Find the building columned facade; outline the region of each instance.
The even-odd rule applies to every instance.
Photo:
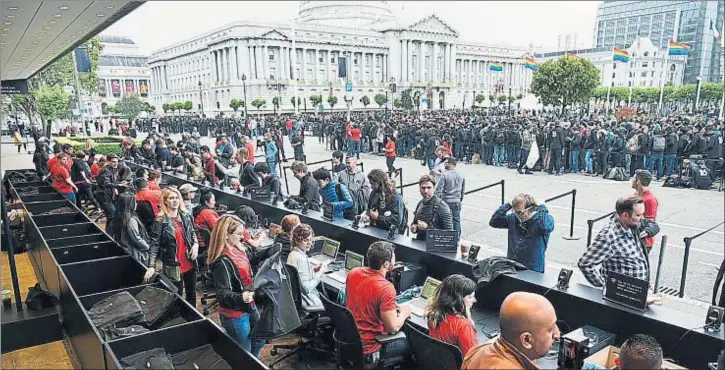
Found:
[[[272,24],[244,21],[234,23],[152,53],[149,62],[152,84],[151,102],[159,111],[163,103],[191,100],[196,110],[209,114],[232,111],[229,105],[231,99],[245,99],[249,112],[257,111],[250,103],[258,97],[267,101],[262,111],[271,111],[273,98],[280,97],[282,111],[293,111],[292,98],[295,91],[302,103],[298,109],[312,111],[311,95],[323,95],[323,110],[331,109],[326,99],[331,93],[339,99],[334,109],[346,109],[344,98],[352,99],[352,109],[362,109],[361,96],[367,96],[372,102],[368,108],[378,108],[373,99],[376,94],[388,94],[389,106],[407,88],[421,93],[421,109],[440,109],[470,107],[475,95],[480,94],[525,94],[531,81],[531,71],[524,68],[523,57],[531,51],[526,49],[460,42],[456,29],[434,15],[412,22],[404,22],[395,18],[387,2],[327,1],[302,1],[297,19],[286,23]],[[503,63],[503,71],[490,71],[492,63]],[[352,83],[352,91],[346,91],[346,82]],[[341,79],[341,68],[348,73]]]
[[[630,58],[627,63],[613,61],[613,49],[609,47],[602,47],[589,49],[571,50],[569,54],[589,60],[600,72],[600,86],[626,87],[630,86],[637,87],[660,87],[664,75],[666,85],[679,86],[683,84],[685,69],[686,56],[667,56],[667,50],[658,48],[647,38],[638,38],[627,48]],[[557,59],[564,56],[566,51],[535,54],[535,58],[541,63],[551,59]]]
[[[148,56],[143,55],[136,44],[128,37],[123,36],[99,35],[103,48],[100,57],[98,71],[98,91],[91,106],[94,116],[104,116],[108,115],[107,107],[114,105],[125,96],[131,94],[137,94],[143,101],[149,101],[151,93],[151,71],[148,65]]]

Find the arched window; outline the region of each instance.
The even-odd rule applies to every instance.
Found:
[[[647,57],[649,54],[649,52],[645,51],[643,55],[645,57]]]
[[[670,71],[673,72],[677,69],[676,68],[675,64],[672,64],[670,68]]]

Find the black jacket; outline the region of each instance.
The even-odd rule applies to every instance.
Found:
[[[220,307],[245,312],[252,312],[251,305],[243,301],[242,294],[245,290],[251,291],[253,287],[245,287],[242,282],[238,268],[235,266],[230,257],[222,253],[217,260],[211,263],[209,267],[212,272],[212,279],[214,288],[216,293],[216,297]],[[254,298],[259,300],[259,297]]]
[[[49,174],[49,170],[48,165],[49,155],[47,151],[47,144],[40,144],[34,153],[33,157],[33,161],[37,175],[41,178]]]
[[[258,186],[259,184],[259,179],[254,171],[254,166],[247,160],[241,167],[239,177],[240,185],[244,187],[251,186],[249,185]]]
[[[272,339],[287,334],[301,325],[300,318],[295,305],[291,290],[290,279],[285,266],[280,257],[280,253],[276,253],[265,261],[254,276],[254,291],[267,298],[258,303],[262,306],[260,319],[252,329],[250,336],[255,339]]]
[[[377,220],[371,220],[371,226],[373,226],[385,230],[389,230],[392,225],[397,225],[399,229],[399,233],[403,232],[402,224],[401,205],[397,196],[388,194],[385,199],[385,201],[382,200],[381,191],[373,191],[370,196],[368,204],[368,211],[374,209],[378,211],[378,216]],[[389,212],[389,215],[385,215]]]
[[[451,210],[448,205],[438,197],[434,195],[430,200],[426,201],[422,199],[418,204],[414,213],[414,219],[411,224],[417,223],[418,220],[425,221],[428,225],[428,229],[454,230]],[[426,232],[420,232],[416,234],[416,239],[421,240],[426,240]]]
[[[559,149],[563,148],[565,144],[563,131],[559,127],[555,127],[548,135],[549,147],[551,149]]]
[[[667,154],[677,154],[678,148],[678,144],[679,140],[676,133],[672,132],[667,135],[666,140],[666,144],[664,153]]]
[[[121,187],[119,187],[118,183],[125,181],[130,184],[132,179],[132,175],[129,167],[122,163],[118,163],[117,171],[113,171],[110,165],[104,166],[100,171],[96,179],[98,187],[104,192],[108,199],[112,199],[113,189],[118,189],[119,194],[123,192]]]
[[[281,256],[282,260],[286,261],[288,256],[291,252],[291,243],[290,234],[286,232],[283,232],[275,236],[274,243],[276,244],[280,244]]]
[[[175,232],[175,223],[170,217],[163,217],[155,220],[150,233],[149,254],[149,266],[155,266],[155,260],[160,259],[164,266],[178,266],[177,253],[177,248]],[[184,238],[188,253],[194,244],[198,244],[197,235],[195,231],[191,214],[182,212],[178,212],[184,229]]]
[[[307,173],[300,181],[300,187],[299,196],[307,200],[308,202],[308,208],[316,211],[320,211],[320,204],[319,186],[310,173]]]

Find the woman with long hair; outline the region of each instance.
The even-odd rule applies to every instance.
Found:
[[[113,227],[114,238],[135,258],[146,266],[148,266],[149,254],[148,234],[146,229],[138,218],[136,211],[137,202],[133,193],[122,193],[117,199]]]
[[[186,300],[194,307],[196,307],[196,288],[197,272],[196,259],[198,254],[199,246],[191,215],[184,206],[180,192],[174,187],[162,189],[162,197],[158,216],[154,222],[150,235],[149,256],[149,266],[144,277],[145,281],[149,281],[154,276],[157,257],[163,263],[163,273],[175,284],[179,291],[184,291]]]
[[[288,265],[295,267],[298,273],[302,298],[304,305],[310,307],[318,307],[322,305],[317,288],[321,280],[321,276],[327,271],[327,265],[324,263],[316,273],[313,265],[308,259],[307,253],[313,246],[314,233],[310,225],[306,224],[298,224],[292,231],[292,239],[291,237],[292,250],[286,261]]]
[[[250,338],[252,327],[259,315],[254,299],[256,293],[251,290],[253,283],[252,262],[247,254],[248,248],[242,240],[245,229],[243,221],[234,215],[226,214],[219,218],[211,234],[207,258],[207,263],[212,273],[213,281],[219,306],[218,311],[222,327],[249,353],[258,356],[265,341],[254,340]]]
[[[399,234],[403,232],[403,221],[404,206],[397,195],[395,186],[386,173],[380,169],[374,169],[367,175],[372,189],[368,203],[368,209],[365,215],[364,214],[360,221],[370,222],[370,225],[384,230],[389,230],[392,225],[397,225]]]
[[[199,205],[192,210],[192,215],[197,226],[210,231],[212,230],[219,217],[215,208],[216,205],[214,193],[210,190],[206,189],[202,189],[200,193],[200,198]]]
[[[455,274],[445,278],[436,291],[433,297],[426,307],[425,316],[427,320],[430,336],[441,341],[457,346],[461,351],[464,357],[470,349],[478,344],[476,328],[472,320],[470,311],[472,306],[476,301],[475,295],[476,283],[472,280],[460,274]]]
[[[245,229],[243,241],[255,249],[261,246],[260,236],[264,229],[259,227],[258,217],[252,208],[246,205],[241,205],[234,211],[234,215],[240,218],[245,224]]]
[[[280,225],[282,230],[281,233],[277,234],[274,239],[274,244],[279,243],[281,246],[281,250],[280,257],[282,261],[286,261],[290,253],[292,248],[291,243],[291,235],[292,231],[296,226],[300,224],[300,220],[298,216],[293,214],[289,214],[282,218]]]
[[[88,157],[90,162],[90,159],[95,157],[98,153],[96,148],[96,144],[94,140],[90,138],[87,138],[84,152]],[[91,164],[93,163],[89,163],[89,167]]]

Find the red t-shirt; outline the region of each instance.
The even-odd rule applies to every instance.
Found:
[[[216,223],[219,217],[217,213],[211,209],[204,209],[197,215],[194,221],[199,227],[204,228],[211,231]]]
[[[160,205],[162,199],[162,195],[161,191],[157,190],[146,189],[142,189],[136,192],[136,201],[149,201],[152,206],[154,212],[154,216],[157,216],[159,211]]]
[[[73,192],[72,186],[65,181],[71,177],[67,168],[59,163],[56,163],[56,165],[52,167],[50,172],[52,183],[52,187],[59,191],[61,193],[65,194]]]
[[[352,140],[355,141],[360,141],[361,137],[361,130],[357,128],[354,128],[350,130],[350,135]]]
[[[380,272],[367,267],[358,267],[350,271],[347,277],[346,288],[347,298],[347,307],[352,313],[362,341],[364,354],[370,354],[379,350],[382,346],[374,341],[374,337],[383,334],[387,334],[382,319],[381,312],[393,311],[397,309],[396,300],[396,292],[394,287]]]
[[[48,168],[51,169],[54,167],[57,162],[59,158],[59,155],[56,155],[48,160]],[[72,167],[72,158],[68,157],[68,159],[65,166],[68,171],[70,171]],[[64,155],[66,154],[61,154]]]
[[[462,316],[448,314],[445,318],[438,326],[437,328],[433,328],[429,323],[428,327],[430,336],[443,342],[457,346],[465,357],[470,349],[478,344],[477,333],[475,327],[471,321]]]
[[[102,168],[102,167],[97,164],[98,163],[93,163],[90,168],[90,173],[91,179],[95,179],[95,178],[98,174]]]
[[[391,158],[395,157],[396,155],[395,150],[396,152],[396,145],[394,141],[390,140],[386,143],[385,147],[386,151],[386,157]],[[391,149],[392,149],[392,151],[388,151]]]
[[[253,282],[250,263],[246,253],[236,248],[224,248],[226,249],[222,252],[231,259],[234,265],[238,270],[243,286],[248,287],[252,286]],[[229,318],[239,318],[243,316],[245,312],[226,308],[219,306],[217,311],[222,315]]]
[[[254,146],[250,143],[252,142],[246,142],[244,145],[248,152],[248,159],[251,164],[255,164],[254,151]]]
[[[148,181],[148,189],[151,190],[156,191],[160,191],[161,189],[159,185],[155,182],[154,181],[150,181],[149,183]]]
[[[180,265],[180,273],[182,274],[186,272],[191,270],[193,267],[192,263],[189,260],[186,253],[187,247],[184,237],[184,229],[182,224],[178,220],[174,220],[175,226],[175,235],[177,251],[177,259]]]
[[[287,121],[286,124],[286,128],[287,130],[291,130],[292,128],[292,121]]]
[[[651,191],[649,190],[642,193],[641,197],[644,201],[645,208],[644,217],[651,220],[656,220],[658,209],[658,201]],[[654,245],[654,238],[652,237],[645,238],[647,247],[650,248]]]

